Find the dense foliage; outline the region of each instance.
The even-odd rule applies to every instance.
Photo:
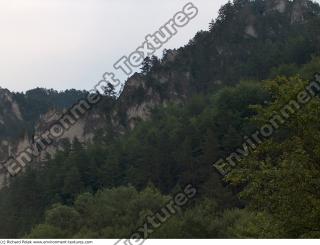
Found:
[[[41,88],[37,88],[24,92],[26,93],[15,93],[14,98],[19,105],[24,120],[28,122],[33,123],[38,120],[40,115],[46,113],[50,109],[62,109],[70,107],[74,103],[78,100],[84,98],[87,92],[83,91],[75,90],[68,90],[59,92],[54,90],[49,90]]]
[[[172,103],[155,109],[148,121],[141,122],[132,130],[122,135],[110,134],[98,134],[93,144],[84,146],[76,140],[71,143],[66,143],[63,149],[44,165],[33,165],[11,183],[10,187],[0,191],[0,237],[63,238],[110,238],[127,237],[143,223],[145,216],[154,213],[187,184],[191,184],[197,188],[197,197],[178,213],[169,219],[150,236],[158,238],[272,238],[320,237],[319,178],[319,117],[320,99],[316,97],[286,123],[256,150],[237,165],[225,179],[212,165],[216,160],[226,157],[242,144],[244,136],[249,135],[266,122],[274,112],[279,110],[300,92],[316,72],[320,71],[319,44],[319,6],[307,0],[305,22],[293,23],[289,13],[268,12],[268,1],[237,0],[223,7],[217,20],[211,24],[210,31],[198,33],[190,44],[178,51],[175,62],[169,62],[170,51],[160,61],[154,57],[145,61],[141,75],[150,77],[150,83],[155,83],[153,74],[173,70],[190,72],[195,82],[193,96],[183,103]],[[254,16],[250,20],[254,20],[255,34],[248,35],[243,32],[250,23],[245,22],[244,13]],[[67,93],[60,102],[54,106],[61,106],[70,103]],[[34,106],[38,112],[45,110],[44,105]],[[26,112],[31,121],[37,113]],[[25,103],[38,104],[36,97]],[[20,101],[24,101],[27,95],[17,95]],[[102,113],[106,110],[103,103],[100,109]],[[79,93],[70,91],[73,97]],[[291,9],[296,1],[289,3]],[[60,95],[50,93],[54,97]]]
[[[320,228],[319,224],[320,212],[319,206],[320,202],[319,181],[320,181],[319,162],[320,153],[319,150],[319,130],[318,123],[320,103],[319,97],[315,97],[300,110],[297,111],[271,138],[267,140],[254,152],[242,162],[239,165],[228,177],[230,181],[237,185],[245,182],[245,187],[241,193],[241,197],[248,200],[249,208],[255,210],[270,213],[274,221],[274,229],[285,237],[295,238],[304,237],[320,237]],[[278,111],[291,100],[295,99],[300,92],[305,90],[308,82],[296,77],[289,79],[278,79],[267,85],[274,97],[274,101],[266,107],[259,108],[259,114],[253,119],[261,123],[266,122],[272,115],[274,111]]]

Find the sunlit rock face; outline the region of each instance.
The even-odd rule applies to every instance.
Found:
[[[35,141],[55,123],[56,123],[67,109],[68,108],[58,109],[54,106],[48,107],[48,111],[34,116],[35,120],[30,120],[28,112],[24,114],[22,109],[23,105],[16,100],[16,95],[5,89],[0,89],[0,173],[0,189],[9,184],[12,174],[9,173],[6,165],[11,159],[15,159],[18,155],[28,149],[36,149],[37,145]],[[55,140],[52,144],[48,144],[45,149],[41,151],[36,155],[32,155],[32,162],[42,162],[47,160],[50,155],[52,158],[57,151],[62,148],[66,140],[70,142],[76,139],[85,144],[92,142],[94,136],[94,132],[105,123],[103,116],[97,115],[97,111],[93,110],[78,120],[76,120],[74,125],[67,130],[65,130],[62,136]],[[35,110],[35,108],[27,108],[27,110]],[[19,173],[23,171],[22,167]]]
[[[294,2],[293,0],[293,5],[291,15],[291,22],[292,24],[297,23],[301,23],[305,21],[305,16],[307,12],[308,8],[308,1],[306,0],[295,0]]]
[[[280,13],[285,13],[287,10],[289,6],[289,1],[287,0],[270,0],[268,1],[267,2],[267,7],[268,11],[276,11]]]

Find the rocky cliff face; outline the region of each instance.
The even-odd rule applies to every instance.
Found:
[[[11,154],[17,149],[23,140],[24,141],[25,136],[22,129],[24,123],[21,111],[19,106],[15,100],[14,101],[13,96],[9,91],[4,89],[0,89],[0,132],[1,136],[0,147],[0,161],[5,160],[7,156]],[[13,142],[14,139],[21,139],[21,142],[18,140],[15,142]]]
[[[103,107],[103,102],[96,107],[89,111],[58,139],[51,144],[35,158],[38,162],[45,162],[49,155],[53,156],[59,149],[61,149],[66,141],[72,142],[75,138],[85,144],[92,142],[97,131],[105,132],[105,128],[111,126],[117,133],[121,134],[134,128],[139,121],[148,119],[152,110],[161,105],[165,105],[171,102],[183,102],[191,92],[191,87],[192,79],[189,72],[156,71],[158,72],[152,72],[148,75],[135,74],[127,81],[121,95],[107,112]],[[29,147],[34,147],[35,140],[52,125],[59,120],[66,109],[49,108],[47,112],[38,115],[37,119],[30,125],[24,117],[18,102],[14,100],[14,95],[7,90],[2,90],[0,93],[0,104],[4,108],[0,113],[0,122],[3,126],[5,132],[15,132],[11,135],[0,134],[0,154],[1,160],[4,164],[11,157],[16,157],[20,153]],[[10,175],[5,167],[0,168],[0,188],[8,184],[10,179]],[[167,62],[174,62],[174,52],[172,51]]]
[[[157,72],[151,72],[147,76],[139,74],[136,74],[129,78],[120,97],[119,98],[113,112],[113,119],[114,125],[122,125],[122,127],[132,130],[139,121],[148,119],[152,110],[161,105],[166,105],[171,102],[183,102],[191,93],[191,87],[192,79],[189,72],[155,71]]]
[[[46,113],[40,114],[35,122],[31,123],[26,119],[25,119],[21,109],[21,105],[14,99],[14,94],[7,90],[1,89],[0,92],[0,162],[2,163],[0,166],[0,189],[9,183],[10,175],[7,170],[3,165],[9,159],[16,156],[28,148],[34,146],[35,139],[49,129],[52,124],[59,120],[65,109],[50,108]],[[45,151],[41,151],[39,155],[35,159],[40,162],[45,161],[48,157],[48,155],[53,156],[63,145],[66,140],[71,142],[76,138],[83,143],[88,143],[92,141],[94,136],[94,132],[105,123],[105,119],[94,110],[89,113],[79,120],[57,140],[47,147]]]

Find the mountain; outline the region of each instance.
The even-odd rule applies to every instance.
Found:
[[[100,196],[88,198],[84,192],[97,193],[104,188],[120,188],[119,193],[129,192],[132,196],[139,195],[131,190],[124,190],[122,186],[132,185],[145,196],[151,195],[151,190],[142,191],[148,186],[155,187],[164,195],[172,194],[184,184],[192,183],[199,187],[201,196],[215,201],[200,204],[219,212],[227,208],[242,208],[245,204],[236,200],[235,194],[241,187],[234,189],[225,187],[216,171],[208,171],[212,162],[234,151],[254,126],[247,120],[256,114],[248,106],[257,104],[261,106],[270,103],[270,96],[265,90],[266,80],[281,76],[299,75],[309,80],[314,72],[319,71],[320,42],[320,5],[308,0],[236,0],[221,7],[217,20],[211,21],[209,31],[200,31],[185,47],[165,51],[162,58],[152,57],[145,60],[141,71],[128,79],[121,94],[117,98],[112,91],[107,91],[100,103],[85,115],[63,136],[47,149],[49,154],[41,153],[30,167],[12,179],[4,168],[0,169],[0,186],[4,201],[0,203],[0,217],[8,219],[11,226],[0,226],[0,235],[23,236],[44,219],[45,211],[54,203],[59,202],[65,205],[76,205],[92,198],[101,201]],[[37,136],[54,124],[66,110],[80,99],[86,96],[88,92],[73,90],[60,92],[38,88],[24,93],[12,93],[5,89],[0,90],[0,155],[2,161],[16,155],[28,146],[32,146]],[[35,203],[31,195],[24,194],[25,204],[30,213],[21,212],[21,226],[14,219],[16,211],[22,209],[18,196],[28,190],[40,199]],[[90,226],[90,221],[87,228],[78,233],[72,229],[67,236],[78,237],[81,232],[98,237],[106,234],[111,237],[118,235],[109,226],[98,233],[86,233]],[[47,228],[57,225],[52,221],[32,233],[34,238]],[[250,213],[250,222],[256,222],[256,214]],[[106,195],[117,196],[113,191],[105,191]],[[59,206],[53,211],[65,210]],[[241,212],[232,215],[243,217]],[[186,220],[197,215],[187,215]],[[2,212],[6,207],[11,213]],[[195,207],[195,213],[203,209]],[[122,224],[125,231],[130,228]],[[93,219],[100,215],[91,214]],[[181,223],[181,232],[185,229]],[[166,237],[167,229],[162,235]]]
[[[166,104],[171,101],[180,102],[186,101],[192,95],[199,93],[206,93],[217,90],[223,86],[236,84],[245,79],[262,80],[268,78],[273,69],[287,63],[299,65],[308,63],[313,55],[319,54],[319,17],[320,9],[318,4],[311,1],[297,0],[293,1],[283,0],[254,1],[244,0],[224,5],[220,10],[219,17],[210,24],[210,31],[199,31],[187,46],[174,50],[167,50],[160,61],[155,57],[150,62],[147,74],[135,74],[127,81],[123,92],[118,100],[115,110],[122,125],[132,128],[139,119],[145,119],[151,109],[161,104]]]
[[[124,90],[115,103],[99,107],[77,123],[72,129],[48,150],[52,156],[65,140],[71,141],[76,137],[82,142],[92,142],[95,132],[106,127],[104,125],[121,134],[134,127],[139,121],[148,119],[152,110],[156,107],[174,102],[184,103],[194,94],[217,90],[226,85],[238,84],[240,80],[247,79],[263,80],[269,76],[273,68],[289,63],[299,65],[307,63],[313,55],[319,54],[319,5],[311,1],[303,0],[290,1],[286,0],[251,1],[245,0],[225,4],[220,10],[219,17],[210,24],[210,31],[199,31],[187,46],[174,50],[167,50],[160,61],[157,57],[146,61],[148,69],[146,73],[134,74],[125,84]],[[0,131],[1,141],[0,151],[1,160],[5,161],[8,157],[16,155],[25,148],[31,145],[37,135],[54,123],[65,110],[79,99],[85,96],[86,92],[73,90],[62,92],[37,88],[22,94],[13,94],[6,90],[0,90],[0,96],[2,108]],[[89,121],[97,121],[96,117],[101,117],[95,130],[90,125]],[[39,159],[43,160],[48,156],[45,152]],[[5,177],[1,175],[4,182],[1,186],[5,185]]]
[[[0,117],[1,118],[0,127],[1,142],[0,147],[0,160],[3,164],[10,157],[16,155],[31,145],[36,135],[40,133],[42,129],[49,126],[62,111],[70,106],[76,101],[86,95],[86,92],[82,91],[70,90],[64,92],[60,92],[38,88],[25,92],[27,93],[12,93],[8,90],[4,89],[0,90],[0,101],[1,106]],[[83,125],[79,122],[74,130],[64,137],[71,140],[75,137],[80,137],[82,136],[81,132]],[[9,175],[5,169],[1,169],[2,173],[0,177],[1,188]],[[39,160],[44,159],[45,155],[44,152],[39,158]],[[58,141],[56,147],[60,146]],[[53,148],[50,152],[54,152]]]

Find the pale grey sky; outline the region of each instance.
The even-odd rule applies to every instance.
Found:
[[[157,31],[160,26],[164,24],[190,0],[183,0],[0,0],[0,87],[7,88],[14,91],[22,91],[36,87],[54,88],[59,90],[71,88],[84,89],[90,89],[100,80],[103,73],[114,71],[113,63],[123,56],[133,51],[144,41],[144,37]],[[192,0],[199,10],[199,15],[178,33],[164,48],[177,48],[184,45],[201,29],[206,30],[211,19],[216,17],[219,9],[228,0]]]

